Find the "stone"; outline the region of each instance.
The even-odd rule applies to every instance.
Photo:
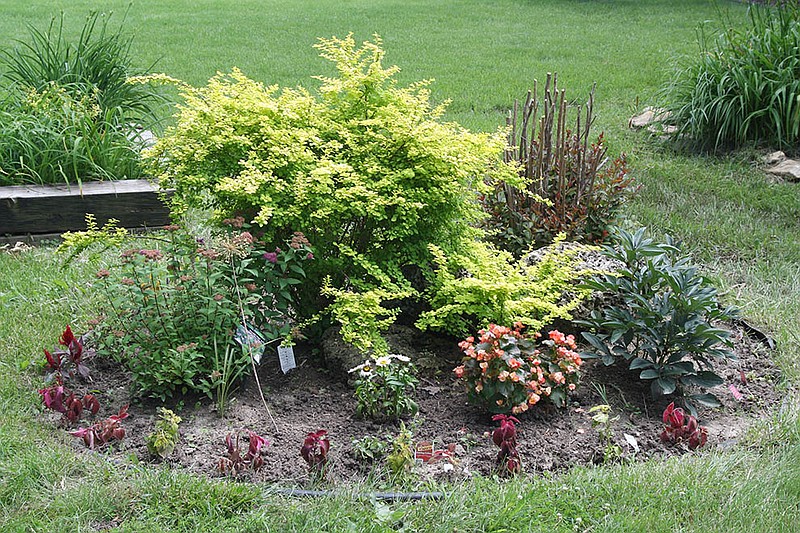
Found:
[[[659,122],[669,117],[669,113],[663,109],[655,108],[648,106],[638,115],[633,116],[629,121],[629,127],[636,129],[640,129],[650,125],[656,122]]]
[[[795,182],[800,181],[800,161],[787,159],[765,170],[767,173]]]
[[[776,165],[786,160],[786,155],[781,151],[777,151],[769,154],[765,156],[764,160],[765,164],[769,166]]]

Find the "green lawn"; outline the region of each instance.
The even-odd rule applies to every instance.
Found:
[[[136,35],[133,52],[143,67],[157,61],[156,69],[195,84],[202,84],[217,71],[239,66],[248,76],[271,84],[317,86],[311,76],[331,73],[312,47],[317,37],[352,33],[361,41],[377,32],[383,37],[388,62],[401,65],[403,83],[433,77],[432,93],[435,101],[453,100],[445,117],[477,130],[492,130],[503,123],[505,110],[538,79],[555,70],[571,98],[584,99],[593,82],[597,82],[597,131],[606,130],[612,151],[626,150],[642,191],[628,209],[629,224],[676,235],[725,289],[728,301],[741,307],[745,316],[773,333],[779,344],[777,355],[786,376],[787,405],[737,449],[644,464],[575,470],[564,475],[503,483],[480,479],[458,487],[446,487],[446,501],[396,504],[388,512],[372,502],[344,496],[314,500],[293,500],[271,494],[267,488],[208,481],[171,472],[111,465],[100,458],[74,456],[65,445],[70,437],[37,424],[39,377],[25,365],[53,343],[67,321],[81,330],[93,307],[88,286],[95,266],[81,263],[64,270],[48,248],[13,256],[0,253],[0,530],[94,530],[107,526],[133,531],[199,530],[389,531],[403,524],[410,530],[465,531],[796,531],[800,507],[800,434],[794,389],[800,377],[800,190],[797,185],[767,182],[753,164],[754,152],[724,158],[677,155],[661,150],[641,134],[627,130],[626,121],[638,103],[645,106],[668,77],[671,56],[696,52],[695,29],[701,21],[718,18],[714,2],[682,0],[507,0],[379,1],[137,0],[129,9],[125,26]],[[26,35],[25,24],[41,26],[64,9],[67,27],[77,31],[89,9],[113,9],[118,21],[127,10],[128,1],[0,1],[0,47]],[[718,4],[736,20],[743,20],[744,8],[736,1]]]

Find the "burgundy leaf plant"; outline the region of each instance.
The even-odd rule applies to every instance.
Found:
[[[315,432],[308,433],[301,448],[301,455],[308,464],[311,471],[317,473],[324,474],[327,464],[330,445],[326,430],[319,430]]]
[[[226,436],[225,441],[227,448],[227,456],[220,458],[218,465],[218,469],[223,473],[237,476],[249,467],[256,471],[262,467],[264,462],[261,456],[262,449],[269,445],[268,440],[249,430],[247,430],[249,438],[249,446],[247,451],[243,456],[240,451],[240,436],[238,432],[232,432]]]
[[[517,435],[516,425],[520,421],[513,416],[502,414],[498,414],[493,416],[492,420],[500,422],[500,426],[493,431],[492,437],[493,441],[500,449],[496,461],[500,475],[509,476],[517,474],[522,471],[522,466],[520,456],[517,449],[517,443],[516,439]]]
[[[694,450],[707,444],[707,428],[699,425],[697,419],[692,415],[688,415],[680,408],[676,408],[673,402],[668,405],[663,414],[663,420],[665,427],[660,436],[662,441],[676,444],[685,443],[690,450]]]
[[[81,427],[77,430],[69,433],[72,435],[83,439],[86,446],[92,449],[99,445],[103,445],[113,440],[122,440],[125,436],[125,430],[121,425],[121,421],[129,416],[127,404],[121,408],[118,414],[111,416],[104,420],[98,421],[88,428]],[[90,404],[92,409],[94,404]]]

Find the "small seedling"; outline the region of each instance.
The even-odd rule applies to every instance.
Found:
[[[596,429],[600,438],[601,443],[603,446],[603,463],[611,462],[622,456],[622,448],[613,441],[613,429],[612,424],[619,419],[620,416],[610,417],[611,407],[607,404],[593,406],[588,412],[592,415],[592,427]]]
[[[692,415],[688,415],[680,408],[676,408],[673,402],[668,405],[662,416],[665,427],[660,436],[662,441],[676,444],[685,442],[690,450],[694,450],[707,444],[707,428],[699,425],[697,419]]]
[[[219,459],[218,468],[222,473],[237,476],[246,469],[250,468],[254,471],[258,470],[263,466],[264,462],[261,456],[262,448],[269,445],[269,441],[253,432],[247,429],[249,437],[249,446],[245,456],[240,453],[240,435],[236,432],[232,432],[226,436],[225,441],[227,448],[227,456]]]
[[[159,408],[159,414],[155,424],[155,430],[145,438],[145,440],[148,450],[152,455],[156,455],[164,459],[170,455],[176,447],[179,437],[179,425],[182,419],[171,410],[164,408]]]
[[[411,431],[406,428],[405,424],[401,420],[399,433],[393,440],[391,444],[391,451],[387,457],[387,464],[392,474],[396,478],[402,478],[408,476],[414,465],[414,455],[412,437]]]
[[[308,464],[312,474],[324,477],[328,459],[328,454],[330,447],[330,443],[325,430],[319,430],[315,432],[308,433],[301,448],[301,455]]]
[[[500,426],[493,431],[492,438],[493,442],[500,448],[496,461],[499,474],[503,476],[509,476],[517,474],[522,470],[521,460],[516,445],[516,438],[517,434],[516,425],[520,421],[513,416],[501,414],[496,414],[491,420],[500,422]]]

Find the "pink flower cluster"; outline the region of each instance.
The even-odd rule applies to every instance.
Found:
[[[547,338],[536,345],[536,340],[542,336],[537,333],[531,336],[522,334],[523,325],[517,322],[513,328],[492,324],[479,332],[477,342],[474,337],[469,337],[458,344],[465,355],[461,365],[454,369],[455,376],[466,381],[468,394],[475,403],[482,404],[493,412],[510,412],[517,414],[525,411],[544,397],[548,397],[558,405],[564,405],[568,391],[572,391],[577,387],[579,369],[582,363],[581,357],[576,351],[575,338],[571,335],[567,336],[556,330],[550,331]]]

